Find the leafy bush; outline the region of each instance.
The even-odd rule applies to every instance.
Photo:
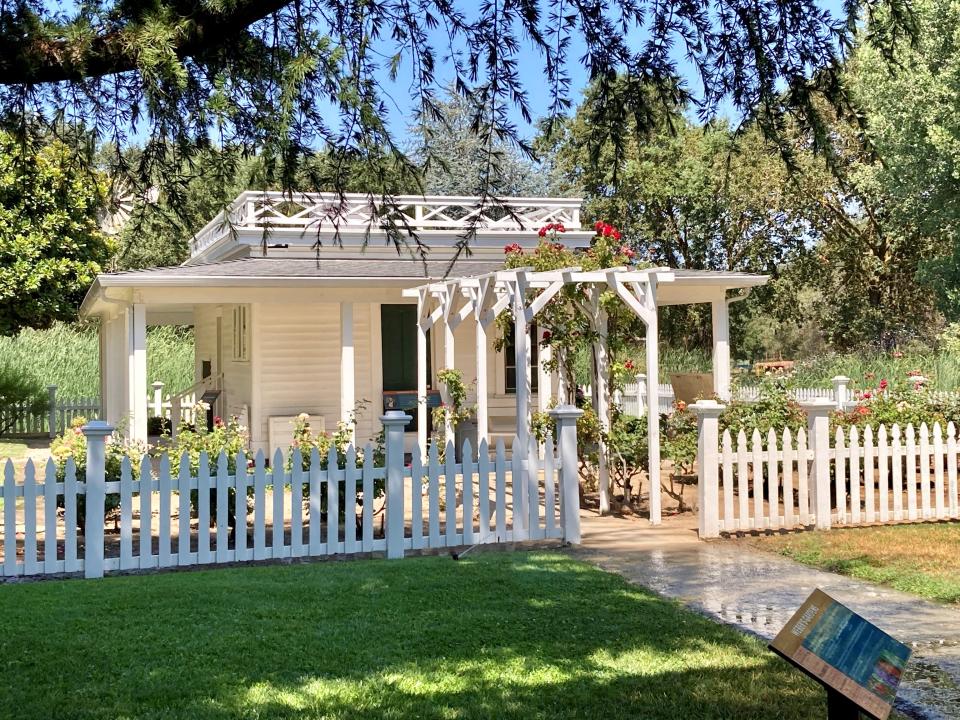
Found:
[[[742,429],[748,433],[757,428],[763,435],[772,428],[778,431],[788,427],[794,429],[805,426],[807,417],[800,405],[789,393],[790,382],[788,376],[778,375],[761,376],[756,402],[731,401],[720,417],[720,430],[729,429],[733,435]]]
[[[87,440],[81,429],[87,422],[86,418],[75,417],[70,428],[51,442],[50,452],[57,465],[57,481],[64,482],[67,462],[71,458],[76,468],[76,481],[86,483]],[[135,479],[139,477],[141,459],[146,449],[139,444],[127,441],[119,441],[110,436],[105,443],[105,473],[107,481],[120,479],[123,457],[130,457],[131,476]],[[108,493],[105,498],[104,519],[114,513],[120,507],[120,497],[118,493]],[[77,526],[84,533],[86,520],[85,494],[78,494],[76,498],[77,502]],[[64,508],[64,495],[58,495],[57,502],[60,508]]]
[[[10,431],[24,415],[41,413],[47,407],[47,392],[42,383],[22,366],[0,359],[0,403],[5,409],[4,421],[0,423],[0,437]]]
[[[932,428],[934,423],[940,423],[945,430],[947,422],[960,422],[960,399],[951,395],[944,395],[930,390],[928,384],[919,379],[919,371],[915,370],[905,378],[889,381],[882,378],[877,385],[858,392],[854,408],[836,412],[832,417],[832,428],[871,425],[875,429],[882,425],[898,424],[903,427],[910,423],[916,428],[925,423]]]
[[[175,477],[180,471],[182,462],[185,457],[192,477],[199,477],[202,453],[207,455],[207,469],[212,475],[216,473],[220,453],[226,453],[228,474],[237,473],[237,457],[246,451],[249,438],[247,428],[241,425],[237,417],[231,417],[226,423],[218,415],[214,420],[214,428],[208,431],[201,422],[194,426],[182,421],[178,428],[176,438],[170,447],[169,454],[171,474]],[[236,489],[228,488],[228,526],[234,529],[236,522]],[[217,512],[217,494],[215,489],[209,489],[211,526],[215,524]],[[191,517],[197,517],[199,513],[199,495],[197,490],[190,490]],[[195,408],[198,416],[204,415],[208,407],[201,402]],[[252,495],[253,487],[248,487],[248,498]]]

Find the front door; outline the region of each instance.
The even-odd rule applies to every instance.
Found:
[[[417,306],[409,304],[397,305],[383,304],[381,308],[381,326],[383,382],[384,393],[397,392],[412,394],[415,403],[417,385]],[[415,407],[405,409],[413,417],[413,421],[407,426],[408,431],[416,431],[416,414]],[[428,350],[427,357],[427,377],[431,377],[430,366],[430,354]]]

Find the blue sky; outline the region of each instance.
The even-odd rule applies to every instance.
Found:
[[[389,94],[390,125],[396,137],[403,137],[417,109],[414,95],[410,87],[410,69],[408,63],[400,66],[396,82],[391,82],[386,71],[381,73],[381,81]],[[519,67],[521,78],[527,91],[534,119],[546,114],[551,100],[551,91],[544,74],[544,61],[541,55],[528,45],[521,50]],[[579,101],[588,81],[587,69],[579,62],[586,48],[579,36],[574,36],[569,49],[567,68],[571,83],[570,96],[575,106]],[[694,66],[679,52],[674,56],[682,75],[695,94],[700,87]],[[537,130],[524,121],[518,110],[514,109],[510,115],[524,137],[532,138]],[[817,0],[818,5],[829,10],[836,18],[843,15],[843,0]],[[438,81],[442,83],[450,81],[453,76],[448,62],[445,68],[437,72]],[[445,36],[436,31],[431,37],[435,48],[444,47]],[[721,104],[720,112],[730,117],[734,114],[731,104]],[[645,32],[637,29],[635,41],[638,47],[646,38]],[[472,7],[469,1],[462,6]]]

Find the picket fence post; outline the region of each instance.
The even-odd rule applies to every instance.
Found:
[[[105,421],[95,420],[82,427],[82,431],[86,438],[87,450],[85,477],[85,495],[84,570],[86,578],[103,578],[105,483],[105,440],[115,429]]]
[[[849,399],[849,388],[850,378],[842,375],[836,375],[832,380],[834,391],[834,401],[836,410],[842,410]]]
[[[560,461],[560,513],[561,537],[566,543],[581,544],[581,533],[579,511],[579,471],[577,451],[577,434],[576,421],[584,412],[572,405],[560,405],[548,412],[557,426],[558,450]]]
[[[641,418],[645,416],[647,389],[646,380],[646,373],[636,373],[637,395],[637,401],[638,405],[637,416]]]
[[[393,410],[380,417],[385,433],[386,501],[386,554],[388,559],[399,559],[404,557],[403,541],[404,537],[404,438],[405,428],[413,418],[398,410]],[[373,462],[372,457],[364,457],[364,463]],[[447,478],[448,483],[454,482],[452,478]]]
[[[161,381],[155,381],[152,383],[153,393],[153,415],[156,417],[163,417],[163,399],[162,392],[165,384]]]
[[[819,530],[830,530],[832,523],[831,514],[830,467],[830,446],[829,417],[835,408],[835,403],[827,399],[811,399],[800,404],[806,412],[808,421],[808,446],[813,451],[812,478],[810,485],[811,504],[815,518],[815,528]]]
[[[698,446],[697,453],[698,475],[698,531],[701,539],[720,537],[719,498],[719,417],[726,407],[715,400],[701,400],[688,407],[696,415],[698,424]]]
[[[48,430],[50,438],[55,438],[57,434],[57,385],[48,385]]]

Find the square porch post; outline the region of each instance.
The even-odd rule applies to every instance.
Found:
[[[427,356],[428,349],[427,336],[427,329],[423,315],[425,299],[422,292],[418,299],[417,328],[417,363],[416,367],[417,377],[417,443],[422,459],[426,459],[427,453]]]
[[[649,507],[651,524],[657,525],[661,523],[660,468],[661,459],[660,452],[659,376],[658,317],[656,302],[656,279],[652,275],[648,281],[647,290],[645,294],[645,305],[648,312],[645,337],[646,355],[647,393],[648,451]]]
[[[485,441],[489,442],[488,431],[488,399],[487,356],[487,337],[486,328],[480,313],[478,310],[475,314],[476,318],[475,329],[476,357],[477,435],[478,448],[481,442]]]
[[[127,312],[129,327],[127,335],[128,380],[129,384],[128,395],[128,408],[130,420],[129,437],[135,441],[147,442],[148,387],[147,378],[146,334],[145,305],[136,302]]]
[[[724,289],[721,296],[712,301],[712,358],[714,393],[723,401],[729,401],[731,394],[731,358],[729,334],[729,306]]]
[[[340,356],[340,420],[349,425],[352,439],[354,434],[354,429],[351,419],[355,409],[355,353],[353,324],[354,308],[352,302],[340,302],[340,311],[341,349]]]

